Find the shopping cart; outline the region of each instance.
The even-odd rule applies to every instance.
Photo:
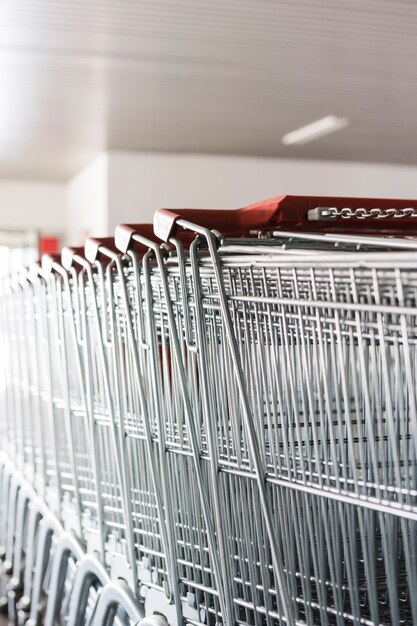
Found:
[[[3,374],[1,436],[15,465],[5,456],[0,459],[0,497],[8,496],[0,520],[0,545],[18,579],[22,570],[25,584],[22,605],[27,604],[31,626],[39,622],[39,603],[46,601],[45,624],[131,624],[146,615],[140,626],[191,626],[362,625],[417,624],[417,548],[416,281],[415,202],[284,197],[235,211],[158,211],[155,222],[156,238],[148,225],[118,226],[114,238],[87,241],[85,249],[65,249],[61,258],[44,258],[42,265],[2,284],[0,297],[1,337],[8,363]],[[37,492],[48,506],[38,509]],[[25,539],[21,545],[14,520]]]
[[[275,248],[273,239],[256,242],[252,237],[229,242],[209,229],[229,223],[230,213],[157,212],[155,234],[181,248],[181,242],[174,236],[182,228],[200,235],[190,247],[182,271],[166,262],[167,281],[175,285],[184,302],[182,328],[175,327],[184,348],[196,348],[199,375],[189,378],[188,395],[201,398],[201,410],[197,415],[208,443],[197,450],[211,468],[212,480],[202,498],[210,494],[216,514],[214,536],[221,562],[215,576],[226,623],[264,624],[280,623],[335,624],[408,624],[417,622],[416,587],[416,443],[415,377],[416,307],[415,242],[371,240],[370,233],[401,234],[417,212],[412,206],[401,213],[400,205],[349,200],[289,199],[274,201],[235,213],[232,220],[246,235],[272,233],[282,228],[349,233],[363,230],[368,236],[368,252],[356,252],[358,241],[344,236],[319,252],[308,251],[307,241]],[[171,297],[168,307],[177,308],[182,304]],[[184,369],[188,368],[188,354],[183,360]],[[342,252],[334,245],[343,242]]]
[[[115,241],[121,251],[127,253],[128,263],[117,287],[121,294],[120,309],[127,312],[126,322],[121,318],[126,330],[119,333],[124,339],[126,353],[133,355],[134,366],[125,397],[135,398],[135,388],[144,386],[140,394],[148,399],[147,407],[139,414],[138,407],[130,401],[130,409],[127,414],[126,437],[133,443],[142,431],[149,451],[145,459],[153,478],[151,484],[157,502],[158,518],[165,520],[161,530],[161,545],[165,554],[165,566],[160,570],[159,587],[165,591],[168,601],[174,601],[175,606],[167,605],[162,592],[156,588],[145,594],[145,609],[148,614],[158,610],[168,617],[170,624],[182,623],[183,618],[198,623],[206,623],[208,610],[220,611],[218,593],[213,587],[213,563],[219,560],[212,544],[213,531],[207,532],[210,522],[210,501],[204,497],[207,465],[193,454],[201,435],[195,425],[187,397],[185,402],[180,387],[188,384],[179,365],[182,360],[179,343],[170,332],[170,325],[173,321],[172,310],[166,306],[166,278],[163,257],[170,256],[174,265],[180,267],[175,251],[168,250],[150,238],[149,229],[124,227],[117,228]],[[135,506],[140,506],[140,499],[136,497]],[[153,562],[153,572],[158,566]]]
[[[158,460],[160,444],[152,439],[156,417],[153,405],[155,393],[153,351],[145,344],[149,340],[148,327],[141,318],[135,329],[138,345],[132,341],[133,326],[126,288],[126,273],[130,270],[128,261],[117,252],[111,238],[97,240],[87,240],[84,253],[64,250],[64,265],[68,268],[78,265],[83,270],[79,272],[79,307],[85,352],[87,404],[91,419],[92,456],[96,467],[99,506],[101,521],[96,530],[102,552],[102,560],[109,572],[111,579],[124,578],[148,607],[171,614],[176,621],[179,609],[175,600],[175,582],[170,584],[169,568],[173,560],[168,557],[172,541],[168,540],[170,499],[167,492],[161,493]],[[141,291],[134,295],[139,300],[136,309],[143,315]],[[151,233],[152,228],[148,226],[147,233]],[[155,610],[149,609],[151,616]]]
[[[138,622],[144,613],[132,594],[113,576],[112,582],[104,558],[110,552],[108,544],[101,563],[95,556],[97,546],[106,535],[100,524],[99,494],[101,485],[92,477],[95,457],[90,428],[93,418],[86,408],[89,398],[85,388],[87,353],[91,358],[91,343],[86,332],[85,300],[93,290],[85,289],[83,267],[65,269],[57,258],[44,257],[41,265],[33,266],[30,271],[3,281],[1,293],[1,335],[6,361],[3,368],[2,448],[8,452],[14,463],[4,454],[1,460],[1,520],[2,570],[6,576],[9,616],[29,625],[66,623],[74,626],[85,623],[125,625]],[[109,467],[115,467],[115,455],[109,455]],[[84,273],[91,279],[91,272],[85,269]],[[91,553],[85,556],[85,544]]]

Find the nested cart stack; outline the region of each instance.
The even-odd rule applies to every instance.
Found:
[[[281,197],[235,211],[157,211],[154,225],[119,225],[113,238],[88,240],[84,249],[65,248],[59,258],[45,256],[40,264],[1,283],[0,326],[3,359],[1,397],[0,535],[4,601],[19,624],[222,626],[359,626],[417,625],[417,241],[417,202],[345,198]]]

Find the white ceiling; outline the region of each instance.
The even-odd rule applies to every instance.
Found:
[[[417,1],[405,0],[0,0],[0,176],[63,179],[70,177],[101,149],[156,150],[417,163]],[[282,146],[281,135],[327,114],[351,117],[352,127],[305,146]]]

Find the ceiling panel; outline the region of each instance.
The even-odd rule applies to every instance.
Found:
[[[417,103],[417,3],[404,0],[249,0],[111,0],[0,0],[0,176],[67,179],[102,149],[156,150],[416,163]],[[341,132],[303,146],[282,146],[281,135],[327,114],[348,116],[353,124]]]

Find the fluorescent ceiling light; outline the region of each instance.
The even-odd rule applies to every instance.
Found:
[[[286,145],[292,145],[296,144],[301,145],[315,140],[324,136],[342,129],[346,127],[350,124],[350,119],[343,117],[338,117],[333,115],[329,115],[314,122],[300,128],[287,134],[282,137],[282,143]]]

